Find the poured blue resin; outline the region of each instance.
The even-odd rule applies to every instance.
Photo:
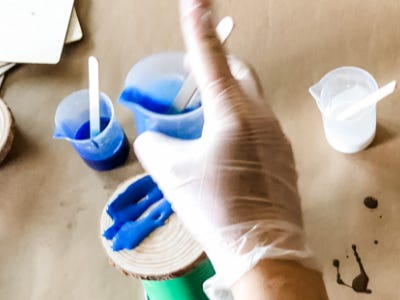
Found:
[[[131,184],[126,190],[119,194],[117,198],[107,207],[107,212],[113,220],[114,219],[117,211],[120,211],[128,206],[137,202],[147,195],[149,191],[153,189],[156,185],[150,176],[145,176]]]
[[[113,239],[116,234],[123,225],[127,222],[138,219],[149,207],[158,201],[163,198],[162,192],[155,186],[149,193],[149,194],[143,197],[139,202],[133,203],[122,209],[118,211],[114,215],[114,224],[109,228],[105,231],[103,235],[108,239]]]
[[[145,238],[157,228],[165,224],[165,222],[168,218],[173,212],[170,204],[167,200],[163,199],[147,216],[139,220],[135,221],[131,221],[124,224],[113,238],[113,250],[117,251],[125,249],[132,249],[139,245]]]
[[[168,218],[173,212],[170,203],[165,199],[163,199],[163,195],[155,183],[150,176],[146,176],[131,184],[127,189],[117,196],[117,197],[107,208],[107,212],[113,221],[113,225],[108,228],[103,234],[106,239],[114,241],[112,247],[115,252],[123,249],[132,249],[139,245],[142,240],[146,238],[149,234],[157,228],[163,225]],[[138,220],[148,208],[159,201],[159,204],[155,207],[144,217]]]

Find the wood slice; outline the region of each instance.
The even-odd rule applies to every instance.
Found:
[[[14,139],[14,119],[10,109],[8,107],[3,101],[4,100],[0,99],[0,163],[3,161],[10,150]]]
[[[110,260],[110,263],[127,275],[144,280],[166,280],[181,276],[194,268],[203,261],[206,257],[199,244],[193,240],[191,236],[175,214],[171,215],[164,226],[161,226],[152,233],[133,250],[123,250],[114,252],[111,247],[112,243],[103,237],[102,233],[114,223],[106,211],[108,204],[112,202],[116,197],[130,185],[147,174],[143,174],[128,180],[120,185],[110,198],[102,213],[100,222],[101,240],[104,248]]]

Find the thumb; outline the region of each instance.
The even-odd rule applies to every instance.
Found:
[[[171,190],[177,189],[186,180],[190,177],[190,173],[192,169],[194,148],[195,149],[199,150],[200,144],[199,146],[200,140],[184,140],[173,138],[157,132],[146,131],[137,138],[134,143],[134,149],[137,156],[143,167],[152,177],[159,186],[161,190],[165,193],[167,197]]]
[[[225,53],[215,31],[215,25],[212,20],[211,9],[211,5],[209,0],[180,0],[181,23],[182,31],[188,54],[192,71],[196,79],[196,81],[203,96],[202,100],[205,111],[207,106],[216,105],[215,100],[216,96],[237,84],[232,76],[227,62]]]

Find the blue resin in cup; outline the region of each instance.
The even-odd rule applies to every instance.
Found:
[[[132,67],[125,81],[124,89],[119,98],[118,102],[129,109],[133,112],[137,133],[138,135],[147,130],[160,132],[172,137],[184,139],[195,139],[201,137],[204,120],[203,117],[203,110],[200,103],[200,97],[198,94],[192,102],[182,113],[176,114],[170,113],[172,104],[182,85],[188,74],[183,68],[184,56],[184,52],[162,52],[145,57]]]
[[[89,94],[88,90],[79,90],[64,98],[57,108],[55,118],[55,128],[53,137],[57,139],[65,139],[69,141],[76,151],[85,162],[89,166],[93,169],[100,171],[110,170],[124,164],[127,158],[129,152],[130,146],[123,130],[115,117],[114,110],[112,103],[108,96],[103,93],[100,94],[100,120],[101,132],[95,137],[90,140],[89,102]]]

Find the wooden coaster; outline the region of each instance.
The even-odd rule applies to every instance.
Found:
[[[11,111],[0,97],[0,163],[2,162],[10,150],[14,139],[14,119]]]
[[[164,226],[158,228],[145,239],[139,246],[132,250],[125,250],[114,252],[111,247],[111,242],[103,237],[102,233],[114,223],[106,211],[108,204],[112,202],[116,197],[130,185],[147,174],[143,174],[130,179],[121,184],[113,194],[103,210],[101,217],[100,231],[102,244],[111,262],[116,268],[121,270],[125,274],[143,280],[166,280],[181,276],[194,268],[205,259],[205,255],[198,243],[194,241],[188,232],[175,214],[171,215]]]

